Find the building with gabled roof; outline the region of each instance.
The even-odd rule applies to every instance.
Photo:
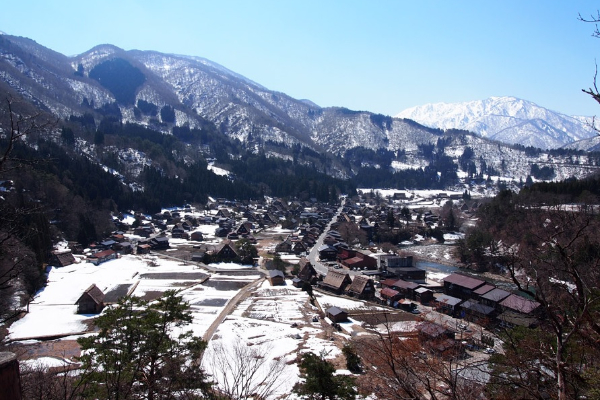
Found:
[[[285,277],[283,272],[279,270],[269,270],[268,273],[268,279],[272,286],[283,285],[285,284]]]
[[[454,297],[440,293],[434,293],[433,295],[436,307],[438,311],[451,315],[455,315],[458,311],[458,307],[463,300],[459,298]]]
[[[314,278],[317,276],[317,272],[310,261],[306,257],[302,257],[299,262],[300,270],[298,274],[298,278],[306,282],[312,283]]]
[[[456,273],[454,273],[443,279],[444,283],[444,293],[465,300],[475,297],[474,291],[487,283],[485,281]]]
[[[350,269],[367,269],[371,270],[377,268],[377,260],[369,255],[362,252],[356,251],[351,257],[344,259],[340,261],[343,265]],[[342,252],[346,252],[349,250],[342,250]]]
[[[381,288],[380,294],[381,300],[389,305],[392,305],[403,297],[403,295],[397,291],[391,288],[387,287],[382,289]]]
[[[373,298],[375,294],[375,290],[374,283],[372,279],[366,276],[362,275],[355,276],[347,290],[348,295],[356,297],[360,299],[369,299]]]
[[[495,311],[494,307],[491,307],[484,304],[479,303],[473,300],[467,300],[460,305],[461,311],[461,315],[466,319],[473,322],[477,323],[482,326],[487,324],[491,322],[495,316]]]
[[[499,307],[499,303],[510,295],[511,293],[499,288],[496,288],[480,296],[481,303],[493,308],[498,309]]]
[[[336,323],[340,322],[344,322],[348,320],[348,313],[342,309],[334,306],[326,310],[326,315],[332,322]]]
[[[93,283],[91,286],[87,288],[76,302],[78,314],[97,314],[101,312],[104,306],[104,293]]]
[[[322,245],[322,246],[318,248],[319,256],[320,260],[335,261],[336,261],[337,255],[337,249],[331,246],[326,245]]]
[[[105,250],[95,253],[88,257],[88,261],[95,265],[98,265],[104,262],[117,258],[117,253],[113,250]]]
[[[169,242],[169,238],[165,236],[157,236],[150,239],[149,243],[151,246],[153,250],[160,250],[167,249],[170,247]]]
[[[513,293],[500,302],[500,308],[504,311],[510,311],[518,313],[525,315],[533,315],[540,305],[541,304],[537,302],[514,294]]]
[[[399,292],[402,296],[411,299],[415,299],[415,290],[420,286],[416,283],[402,280],[403,279],[387,279],[381,282],[382,287],[388,287]]]
[[[74,256],[70,250],[66,251],[56,252],[53,253],[53,258],[52,262],[58,267],[63,267],[76,263],[76,260]]]
[[[414,290],[415,300],[416,300],[422,303],[422,304],[426,304],[433,300],[433,292],[431,289],[424,287],[419,287],[415,289]]]
[[[237,252],[235,248],[230,240],[225,240],[214,250],[213,254],[220,260],[234,260],[239,258],[239,254]]]
[[[339,271],[329,270],[323,281],[319,285],[324,289],[329,290],[335,292],[339,294],[343,293],[347,286],[351,284],[352,280],[348,274],[348,273]]]

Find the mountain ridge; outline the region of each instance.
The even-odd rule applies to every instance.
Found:
[[[426,126],[441,129],[461,129],[471,131],[481,136],[510,144],[520,144],[544,149],[557,148],[585,139],[593,138],[594,132],[589,127],[587,123],[588,118],[579,116],[573,117],[541,107],[535,103],[512,96],[501,96],[480,100],[457,103],[431,103],[406,109],[397,114],[396,117],[412,119]]]
[[[102,135],[118,135],[123,126],[132,125],[147,128],[155,143],[162,142],[154,133],[196,140],[185,144],[189,149],[180,153],[174,161],[190,163],[196,158],[210,158],[219,152],[221,165],[240,155],[223,152],[223,145],[207,150],[216,134],[233,141],[224,147],[238,146],[251,153],[280,158],[316,168],[322,173],[345,179],[354,177],[366,168],[373,168],[382,173],[395,173],[409,169],[420,170],[430,179],[436,180],[436,172],[450,176],[458,163],[466,176],[503,175],[507,180],[524,181],[530,173],[529,164],[538,163],[555,169],[554,179],[583,176],[584,172],[570,157],[550,157],[548,153],[526,150],[527,142],[518,141],[518,146],[502,145],[500,133],[488,139],[462,129],[431,128],[407,118],[395,118],[366,111],[355,111],[340,107],[321,107],[309,100],[298,100],[284,93],[273,91],[205,58],[161,53],[156,51],[124,50],[109,44],[99,45],[77,56],[68,57],[41,46],[31,39],[2,35],[0,39],[0,90],[19,96],[34,106],[65,121],[77,122],[87,153],[93,156],[96,139],[100,144]],[[565,132],[540,118],[550,114],[537,107],[538,119],[520,120],[519,131],[532,135],[544,128],[548,136],[564,140]],[[499,109],[496,113],[506,120],[502,134],[509,137],[514,130],[509,123],[515,110]],[[416,181],[408,179],[401,185],[414,185]],[[154,160],[144,159],[144,165],[151,165]],[[388,177],[387,182],[393,182],[398,177]],[[89,131],[99,134],[98,140]]]

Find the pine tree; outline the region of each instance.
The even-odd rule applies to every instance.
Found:
[[[319,355],[310,352],[304,354],[300,363],[300,367],[304,374],[305,382],[297,384],[294,390],[296,393],[309,399],[320,400],[330,399],[331,400],[338,399],[342,400],[355,399],[357,394],[354,384],[354,378],[347,376],[334,375],[335,371],[333,364],[326,360],[323,354]]]
[[[84,372],[81,379],[85,388],[85,398],[124,399],[154,399],[205,398],[200,395],[209,393],[210,385],[205,374],[200,365],[200,359],[206,347],[206,343],[201,338],[193,336],[190,331],[175,336],[175,328],[191,323],[192,317],[187,305],[175,291],[167,291],[162,298],[155,302],[149,303],[137,297],[126,297],[120,300],[117,306],[106,310],[95,322],[100,331],[97,336],[83,337],[78,340],[83,354],[80,359]]]

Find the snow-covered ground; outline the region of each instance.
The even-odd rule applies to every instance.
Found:
[[[203,361],[208,371],[225,352],[231,360],[234,354],[242,349],[252,348],[264,357],[265,364],[256,377],[257,382],[273,371],[268,368],[275,363],[282,362],[284,366],[279,373],[277,390],[271,396],[288,395],[299,378],[299,371],[296,361],[301,354],[307,352],[322,354],[328,359],[332,359],[341,354],[339,341],[351,338],[352,326],[361,325],[353,320],[343,324],[341,333],[329,328],[329,333],[325,334],[324,329],[330,323],[326,320],[313,321],[312,317],[318,314],[320,309],[310,304],[307,293],[291,285],[291,281],[286,281],[286,285],[272,287],[266,280],[260,288],[253,292],[253,295],[238,305],[235,311],[222,323],[210,342]],[[317,300],[323,311],[332,306],[336,306],[347,310],[371,308],[364,302],[316,293]],[[218,380],[224,378],[222,371]],[[330,335],[337,339],[332,341]]]
[[[133,290],[131,294],[142,297],[154,293],[158,295],[170,289],[180,290],[185,300],[191,304],[194,317],[194,334],[202,335],[227,302],[236,294],[238,290],[219,290],[210,286],[199,286],[198,269],[193,265],[185,265],[177,261],[131,255],[127,255],[118,259],[109,261],[96,266],[87,262],[76,264],[61,268],[49,267],[47,286],[38,292],[29,306],[29,313],[11,325],[8,339],[13,340],[36,337],[51,336],[59,336],[80,333],[88,329],[87,324],[91,322],[96,315],[84,315],[76,314],[76,301],[87,288],[94,284],[106,294],[119,285],[129,285],[129,290]],[[259,272],[255,275],[242,277],[249,281],[260,277]],[[229,279],[227,276],[219,275],[219,280]],[[237,275],[230,280],[241,279]],[[202,306],[198,304],[210,304],[210,306]],[[221,269],[228,265],[219,265]]]
[[[210,274],[194,266],[167,259],[128,255],[99,265],[83,262],[62,268],[49,268],[48,285],[38,292],[30,306],[30,312],[10,327],[9,340],[28,344],[36,343],[36,338],[55,336],[71,340],[88,333],[94,315],[77,315],[75,303],[86,288],[95,283],[105,294],[119,285],[128,285],[132,294],[150,299],[155,298],[168,289],[177,289],[190,306],[194,322],[185,330],[192,330],[194,335],[203,336],[231,300],[246,283],[259,279],[262,275],[228,276],[227,269],[253,268],[230,263],[213,264],[223,273],[212,275],[206,284],[199,284],[198,273]],[[328,319],[312,321],[314,316],[332,306],[350,310],[368,307],[367,303],[316,293],[321,309],[310,304],[307,293],[295,287],[288,280],[285,286],[271,286],[266,280],[235,308],[218,327],[211,339],[203,361],[208,371],[220,379],[228,378],[214,369],[219,355],[248,347],[266,361],[257,373],[256,379],[262,379],[273,373],[268,367],[276,363],[280,364],[277,389],[270,398],[290,393],[300,378],[296,361],[301,354],[309,351],[332,359],[340,355],[340,344],[351,337],[353,330],[361,325],[353,320],[343,324],[341,332],[331,329]],[[61,365],[60,354],[55,357],[41,357],[26,361],[26,365],[51,367]],[[75,360],[65,359],[69,363]]]
[[[229,176],[230,174],[230,172],[222,168],[217,167],[212,164],[208,164],[207,169],[210,170],[217,175],[222,176]]]

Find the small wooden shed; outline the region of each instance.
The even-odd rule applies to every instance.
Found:
[[[278,270],[270,270],[268,271],[269,275],[269,282],[270,282],[272,286],[280,285],[284,285],[285,283],[285,277],[282,271]]]
[[[104,306],[104,293],[93,283],[91,286],[87,288],[76,302],[78,314],[97,314],[101,312]]]
[[[53,253],[53,257],[52,262],[56,264],[57,267],[63,267],[68,266],[75,263],[76,262],[75,258],[70,250],[66,251],[59,252],[57,251]]]
[[[333,306],[326,310],[326,315],[331,321],[335,323],[344,322],[348,320],[348,313],[345,311],[337,307]]]

